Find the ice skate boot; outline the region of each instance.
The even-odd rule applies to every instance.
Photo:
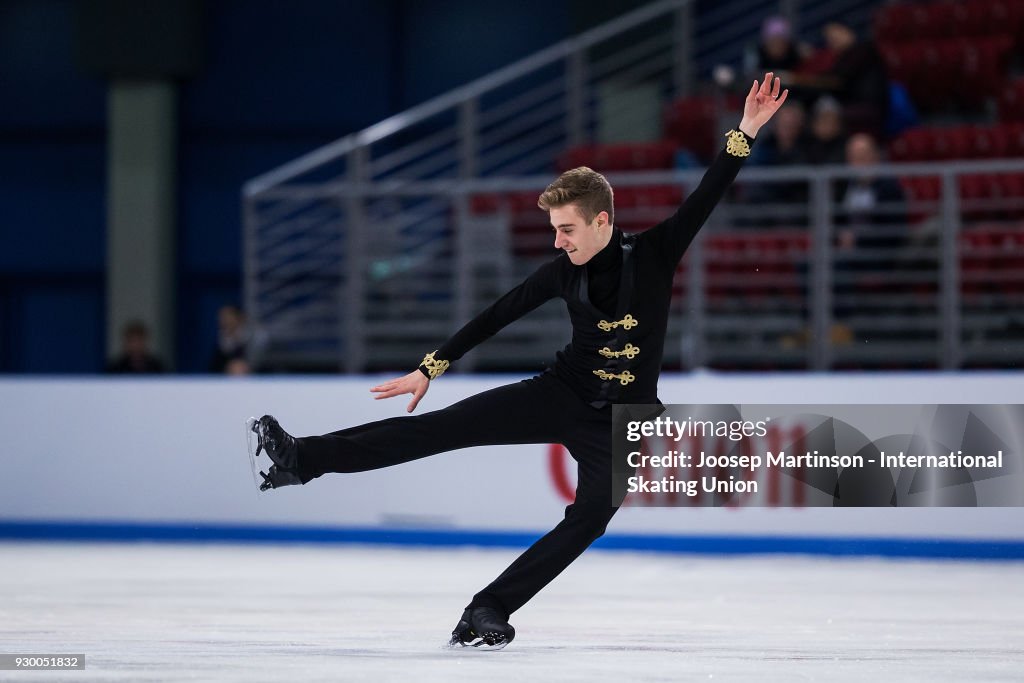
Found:
[[[449,648],[464,647],[473,647],[488,650],[500,650],[510,643],[515,637],[515,630],[498,610],[488,607],[466,608],[453,632],[449,644]]]
[[[285,486],[303,483],[297,473],[297,444],[294,438],[285,431],[273,416],[266,415],[261,418],[249,418],[246,423],[249,440],[249,454],[254,480],[261,492]],[[269,473],[260,470],[257,460],[262,451],[275,463],[269,469]],[[257,471],[262,478],[262,482],[256,481]]]
[[[297,473],[287,470],[280,469],[276,464],[269,468],[269,473],[259,472],[260,476],[263,478],[263,482],[259,484],[259,491],[265,491],[289,485],[303,484]]]

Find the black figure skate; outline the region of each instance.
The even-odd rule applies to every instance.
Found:
[[[464,647],[473,647],[488,650],[500,650],[510,643],[515,637],[515,630],[498,610],[488,607],[477,607],[472,609],[467,608],[453,631],[449,644],[449,648]]]
[[[261,492],[289,485],[303,484],[297,472],[297,445],[295,439],[284,430],[273,416],[265,415],[259,419],[250,418],[246,421],[250,461],[254,480]],[[267,472],[260,471],[257,460],[261,452],[265,452],[274,463]],[[257,471],[262,478],[262,483],[256,480]]]

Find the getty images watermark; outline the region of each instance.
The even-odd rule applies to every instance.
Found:
[[[618,405],[613,407],[613,504],[661,506],[1024,506],[1024,405],[715,405]]]

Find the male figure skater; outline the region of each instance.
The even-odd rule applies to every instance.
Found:
[[[612,407],[613,403],[655,404],[674,272],[686,248],[737,174],[755,136],[788,97],[769,72],[761,83],[755,80],[745,100],[742,120],[701,182],[674,215],[643,233],[627,236],[614,227],[613,191],[603,176],[585,167],[566,171],[541,194],[537,205],[549,212],[559,254],[467,324],[437,350],[427,354],[417,370],[372,388],[378,399],[412,393],[407,412],[412,412],[429,387],[453,362],[504,327],[554,297],[565,299],[573,327],[572,339],[545,373],[518,383],[493,389],[425,415],[385,419],[320,436],[292,438],[271,415],[250,422],[259,446],[274,461],[260,489],[305,483],[328,472],[357,472],[381,468],[456,449],[489,444],[561,443],[579,464],[575,502],[566,508],[564,519],[513,562],[500,576],[473,597],[453,632],[450,645],[503,649],[515,636],[509,617],[559,574],[599,536],[616,511],[612,490]]]

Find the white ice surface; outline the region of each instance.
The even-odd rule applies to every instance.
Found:
[[[0,681],[515,681],[855,681],[1024,680],[1024,564],[777,558],[710,559],[668,555],[589,552],[511,620],[519,635],[504,652],[442,649],[468,597],[503,569],[515,554],[510,551],[409,550],[348,547],[58,544],[0,543],[0,653],[85,653],[87,670],[66,672],[0,672]]]

